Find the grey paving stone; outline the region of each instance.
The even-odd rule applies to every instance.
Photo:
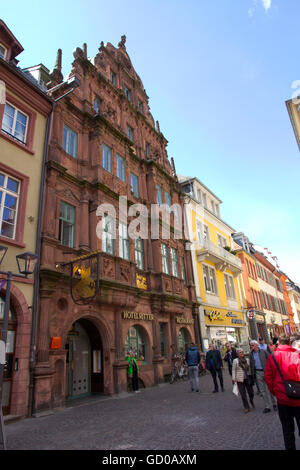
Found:
[[[150,450],[284,450],[281,426],[277,412],[272,412],[266,415],[262,413],[264,406],[262,398],[255,396],[256,408],[245,416],[241,400],[233,394],[230,375],[224,370],[225,386],[225,393],[212,394],[213,384],[209,374],[200,378],[200,393],[190,393],[189,381],[144,389],[138,394],[130,394],[122,399],[101,397],[68,403],[68,407],[51,415],[37,418],[29,418],[6,425],[7,445],[10,450]],[[299,436],[296,432],[297,449],[300,448]]]

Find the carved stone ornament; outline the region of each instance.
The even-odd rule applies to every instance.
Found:
[[[118,43],[118,47],[121,48],[122,48],[126,49],[125,45],[126,41],[126,35],[122,35],[121,37],[121,41]]]

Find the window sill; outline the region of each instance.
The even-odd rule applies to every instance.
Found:
[[[25,248],[26,247],[25,243],[6,237],[0,235],[0,242],[6,243],[6,244],[21,248]]]
[[[9,142],[15,145],[19,148],[28,153],[32,155],[35,155],[35,152],[27,146],[16,140],[11,136],[7,134],[2,131],[0,131],[0,136],[2,137]]]

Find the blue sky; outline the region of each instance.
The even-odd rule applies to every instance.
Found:
[[[101,1],[55,0],[41,8],[41,1],[15,1],[1,5],[1,16],[26,50],[20,55],[20,66],[27,67],[41,62],[49,68],[53,69],[57,48],[63,48],[63,74],[70,73],[73,49],[87,42],[89,56],[95,56],[101,41],[117,45],[123,33],[127,36],[127,50],[150,98],[151,111],[168,141],[168,156],[174,157],[177,173],[196,176],[222,200],[221,210],[222,218],[238,231],[243,231],[254,243],[267,248],[278,257],[280,268],[300,284],[300,248],[299,185],[300,155],[286,109],[285,101],[293,96],[292,82],[300,79],[299,29],[300,2],[296,0],[159,0]]]

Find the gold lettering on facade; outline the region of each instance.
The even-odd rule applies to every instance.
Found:
[[[122,313],[122,317],[123,319],[136,320],[149,321],[153,321],[154,319],[154,318],[153,314],[141,313],[137,312],[123,311]]]
[[[192,319],[188,319],[184,317],[176,317],[176,323],[185,324],[193,324],[194,322],[194,320]]]

